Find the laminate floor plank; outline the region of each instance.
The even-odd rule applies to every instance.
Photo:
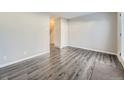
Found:
[[[0,79],[3,80],[123,80],[124,78],[124,70],[122,66],[115,55],[111,55],[103,53],[87,50],[78,48],[70,47],[66,47],[62,49],[56,48],[52,46],[50,49],[50,53],[49,53],[26,60],[22,62],[17,63],[6,67],[0,68]]]

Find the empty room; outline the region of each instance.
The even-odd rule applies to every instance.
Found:
[[[0,15],[0,80],[124,80],[124,51],[123,49],[124,45],[124,33],[123,29],[124,25],[124,14],[120,12],[61,12],[1,12]]]

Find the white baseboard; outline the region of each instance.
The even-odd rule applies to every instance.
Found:
[[[67,47],[69,45],[64,45],[62,46],[60,47],[62,48]]]
[[[68,45],[71,47],[79,48],[89,50],[99,52],[103,53],[110,54],[117,56],[118,59],[124,68],[124,59],[120,57],[119,56],[118,54],[111,52],[105,51],[94,49],[86,48],[73,45]]]
[[[58,47],[59,46],[54,46],[61,49],[68,46],[69,45],[65,45]]]
[[[117,57],[117,54],[112,52],[105,51],[96,49],[86,48],[73,45],[68,45],[71,47],[79,48],[89,50],[99,52],[109,54],[116,55]]]
[[[5,63],[7,64],[0,65],[0,68],[2,68],[16,63],[22,62],[29,59],[40,56],[44,54],[49,53],[49,51],[45,51],[47,52],[44,52],[31,56],[24,58],[11,62]]]
[[[124,67],[124,59],[122,58],[118,55],[117,56],[118,58],[123,67]]]

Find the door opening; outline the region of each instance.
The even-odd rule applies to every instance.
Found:
[[[54,47],[55,45],[55,19],[56,18],[52,17],[50,19],[50,47]]]
[[[61,48],[61,18],[59,17],[51,17],[50,20],[50,48],[55,48],[53,47]]]

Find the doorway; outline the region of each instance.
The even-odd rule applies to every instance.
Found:
[[[55,19],[56,18],[52,17],[50,19],[50,47],[55,47]]]
[[[52,16],[51,18],[50,16],[50,48],[56,48],[54,47],[61,48],[61,18],[60,17],[56,17]]]

